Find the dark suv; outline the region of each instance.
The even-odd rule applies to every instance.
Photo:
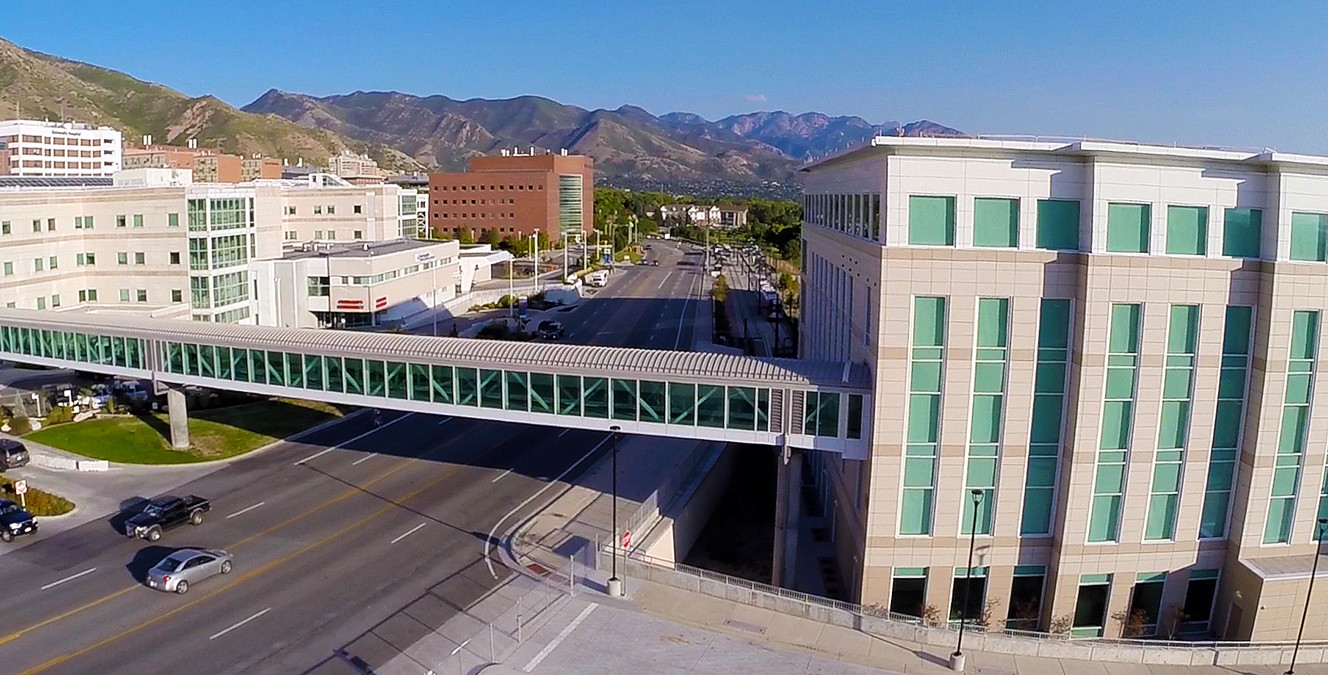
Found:
[[[29,454],[25,446],[21,443],[17,441],[9,439],[0,439],[0,471],[22,467],[28,464],[30,459]]]
[[[550,340],[555,340],[563,338],[565,334],[565,330],[561,322],[556,321],[546,320],[539,323],[536,332],[539,338]]]

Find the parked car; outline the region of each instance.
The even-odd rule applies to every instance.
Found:
[[[0,472],[10,469],[20,468],[28,464],[30,460],[29,454],[26,448],[21,442],[10,439],[0,439]]]
[[[25,509],[18,504],[10,500],[0,500],[0,541],[9,542],[16,536],[36,532],[38,528],[37,520]]]
[[[603,270],[598,270],[586,276],[586,281],[588,285],[598,287],[603,287],[607,284],[608,278],[608,273]]]
[[[221,550],[181,549],[172,553],[149,570],[146,576],[146,583],[151,588],[164,592],[186,593],[191,585],[218,574],[229,574],[233,566],[233,556]]]
[[[210,501],[194,495],[187,496],[183,498],[169,495],[151,499],[140,512],[125,520],[125,536],[141,538],[154,542],[160,539],[164,531],[186,524],[199,525],[203,522],[205,513],[210,510]]]
[[[549,320],[540,321],[535,332],[539,338],[551,340],[562,339],[565,335],[565,329],[561,322]]]

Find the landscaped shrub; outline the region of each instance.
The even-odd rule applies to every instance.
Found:
[[[35,516],[53,516],[65,514],[73,510],[74,504],[66,498],[29,486],[27,492],[22,499],[14,493],[13,479],[2,479],[0,483],[0,491],[5,499],[9,499],[19,503],[26,502],[26,509]]]

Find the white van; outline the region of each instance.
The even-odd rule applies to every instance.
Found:
[[[608,279],[608,272],[603,270],[599,270],[587,275],[586,280],[588,285],[596,287],[602,287],[606,286]]]

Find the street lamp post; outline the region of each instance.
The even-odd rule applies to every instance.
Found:
[[[1294,675],[1294,670],[1299,648],[1301,642],[1311,600],[1323,538],[1328,527],[1328,518],[1319,518],[1317,522],[1314,557],[1305,604],[1290,664],[1285,675]]]
[[[963,605],[960,616],[959,634],[955,652],[951,655],[950,666],[952,670],[963,671],[966,659],[962,652],[962,644],[965,631],[967,611],[970,603],[972,571],[978,515],[978,509],[983,497],[983,492],[979,489],[973,489],[970,493],[973,503],[973,514],[970,529],[970,545],[968,557],[968,565],[965,580],[965,585]]]
[[[432,332],[433,337],[437,337],[438,333],[438,312],[437,308],[438,304],[437,261],[431,261],[433,265],[431,271],[433,294],[432,313],[433,311]]]
[[[537,228],[531,235],[532,239],[533,253],[532,257],[534,266],[532,278],[532,295],[539,292],[539,252],[538,243],[539,231]]]
[[[610,538],[611,554],[611,576],[608,581],[608,594],[612,597],[619,597],[623,595],[622,583],[617,574],[617,558],[618,536],[617,505],[618,501],[617,488],[617,480],[618,472],[617,468],[618,438],[620,430],[619,425],[613,425],[609,428],[613,436],[613,441],[611,465],[611,486],[612,500],[611,507],[612,533]]]

